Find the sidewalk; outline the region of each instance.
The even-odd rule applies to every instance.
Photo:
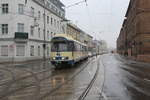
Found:
[[[124,56],[117,54],[115,54],[116,59],[117,59],[125,63],[130,64],[136,64],[140,66],[146,66],[150,67],[150,63],[147,63],[138,61],[132,60]]]
[[[35,63],[39,62],[37,63],[42,62],[47,62],[51,60],[47,59],[45,61],[42,59],[33,60],[23,61],[17,61],[19,62],[15,61],[6,61],[2,62],[0,58],[1,63],[0,61],[0,65],[12,65],[25,64],[30,64]]]

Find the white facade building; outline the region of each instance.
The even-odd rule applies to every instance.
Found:
[[[63,9],[64,5],[58,0],[27,0],[27,3],[26,0],[0,0],[0,62],[6,61],[23,61],[41,59],[45,58],[49,58],[50,54],[50,43],[51,37],[55,34],[61,33],[65,33],[66,31],[66,25],[62,22],[65,18],[65,10]]]

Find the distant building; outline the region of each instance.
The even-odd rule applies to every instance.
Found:
[[[29,60],[42,59],[43,57],[48,58],[49,58],[50,54],[50,42],[51,38],[54,34],[61,33],[66,33],[66,26],[64,22],[65,17],[65,13],[64,6],[59,0],[45,0],[45,3],[44,0],[27,0],[27,2],[24,1],[26,0],[1,0],[0,3],[0,62],[13,60],[16,61],[24,61]]]
[[[88,45],[88,50],[91,51],[92,49],[92,45],[93,37],[92,36],[88,34],[83,31],[81,31],[80,34],[80,41],[85,44]]]
[[[92,47],[92,53],[95,54],[100,54],[108,51],[107,44],[104,40],[93,40]]]
[[[93,37],[82,30],[82,29],[75,25],[71,23],[68,23],[67,26],[67,33],[65,34],[69,34],[68,35],[73,37],[74,39],[83,43],[87,45],[88,46],[88,50],[91,51],[92,45]]]
[[[75,25],[71,23],[67,23],[67,34],[73,37],[73,39],[80,41],[80,35],[81,29]]]
[[[140,61],[149,62],[150,62],[150,27],[150,12],[149,14],[150,8],[150,0],[130,0],[130,3],[126,14],[126,18],[124,22],[117,41],[117,50],[119,54],[125,55],[132,59]]]

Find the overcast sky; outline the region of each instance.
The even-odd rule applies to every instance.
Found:
[[[71,20],[72,20],[73,23],[77,25],[86,32],[94,37],[94,39],[101,40],[99,39],[106,40],[107,42],[109,47],[116,47],[116,41],[119,34],[122,23],[129,3],[129,0],[87,0],[88,7],[85,3],[68,8],[66,8],[66,17]],[[61,0],[66,6],[82,1],[83,0]]]

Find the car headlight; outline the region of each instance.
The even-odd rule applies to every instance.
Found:
[[[54,60],[57,58],[53,57],[53,61]]]
[[[66,58],[62,57],[62,61],[63,60]]]

